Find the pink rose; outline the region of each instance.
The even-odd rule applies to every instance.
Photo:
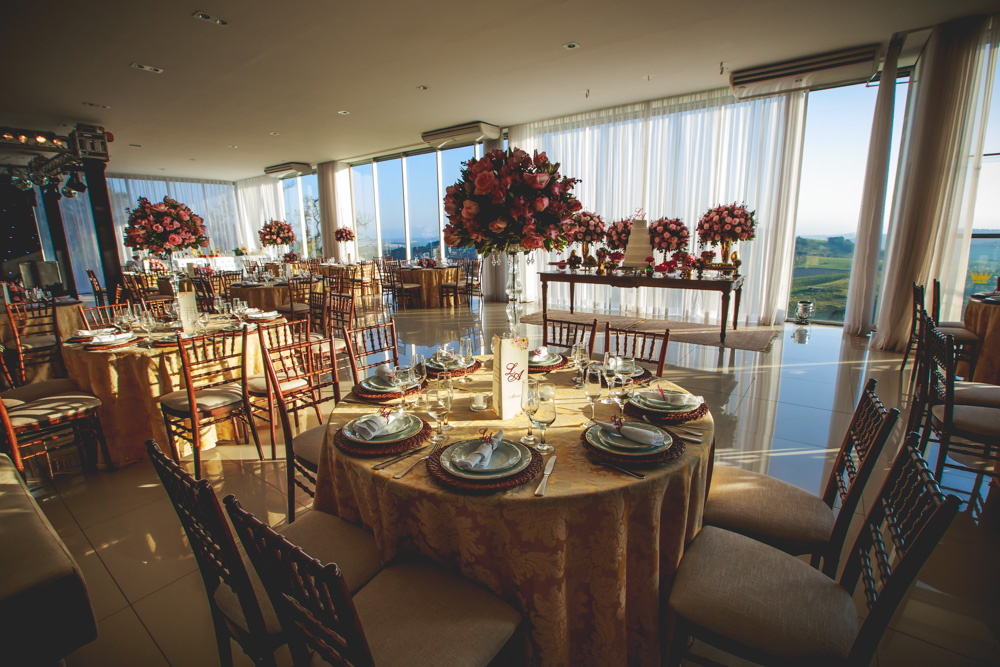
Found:
[[[160,212],[164,212],[168,210],[167,204],[161,202],[156,204],[151,207],[154,211]]]
[[[468,219],[472,219],[479,213],[480,209],[479,204],[471,200],[466,200],[463,205],[462,217]]]
[[[210,239],[206,238],[202,240],[200,245],[204,248],[209,246],[209,240]]]
[[[489,224],[489,229],[495,233],[500,233],[505,229],[507,225],[507,221],[501,218],[499,218]]]
[[[476,176],[475,181],[475,194],[479,195],[483,195],[492,193],[498,184],[496,176],[492,171],[483,171]]]
[[[168,237],[168,241],[174,245],[179,245],[182,241],[181,237],[176,234],[170,234]]]
[[[536,211],[544,211],[549,205],[549,199],[546,197],[541,197],[536,199],[534,203],[534,207]]]
[[[160,233],[164,231],[162,225],[158,224],[154,224],[153,226],[153,230],[158,233]]]
[[[525,180],[529,187],[540,190],[547,186],[551,177],[546,173],[537,173],[535,174],[528,174],[525,176]]]

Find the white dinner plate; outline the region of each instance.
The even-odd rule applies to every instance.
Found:
[[[345,437],[355,442],[366,444],[388,444],[398,442],[417,434],[423,426],[420,419],[414,415],[407,413],[402,417],[396,418],[386,431],[369,440],[364,438],[354,430],[354,425],[361,419],[366,417],[360,417],[352,420],[345,425],[342,430]]]
[[[517,474],[528,467],[532,459],[529,449],[520,443],[508,440],[502,440],[493,453],[490,464],[491,468],[472,471],[464,470],[455,465],[454,458],[466,456],[477,449],[482,443],[478,440],[468,440],[451,445],[442,452],[441,459],[442,467],[450,474],[460,478],[479,481],[503,478]]]

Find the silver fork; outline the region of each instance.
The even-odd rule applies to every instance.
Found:
[[[702,444],[702,439],[690,436],[677,432],[675,434],[678,439],[693,443]],[[645,415],[643,415],[643,420],[650,425],[659,426],[653,422]],[[676,427],[671,426],[666,428],[673,428],[677,431]]]
[[[435,451],[441,447],[443,443],[435,445],[427,455],[419,458],[410,465],[401,471],[393,475],[393,479],[399,479],[405,476],[421,462],[427,460]]]

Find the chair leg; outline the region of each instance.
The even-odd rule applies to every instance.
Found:
[[[249,426],[250,433],[261,461],[263,461],[263,455],[262,448],[257,430],[253,424],[253,420],[248,401],[244,400],[244,417]],[[274,457],[274,441],[272,437],[272,461]]]
[[[96,410],[93,416],[93,427],[94,435],[101,453],[106,463],[106,470],[110,472],[116,469],[113,463],[110,456],[109,450],[100,420]]]
[[[675,617],[673,631],[669,646],[669,652],[667,664],[670,667],[679,667],[683,656],[687,653],[691,637],[691,633],[687,623],[681,617]]]
[[[914,339],[911,334],[910,340],[908,342],[900,368],[900,373],[904,372],[908,357],[914,344]]]
[[[939,436],[939,450],[937,462],[935,469],[935,476],[940,484],[947,456],[950,440],[950,434],[944,433]]]
[[[167,414],[164,411],[162,414],[167,434],[168,442],[173,459],[177,462],[179,462],[179,451],[177,447],[171,423]]]
[[[233,661],[232,648],[230,638],[230,634],[220,611],[216,608],[215,604],[210,602],[213,623],[217,644],[220,660],[220,667],[232,667]]]

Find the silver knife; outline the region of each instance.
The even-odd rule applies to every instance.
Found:
[[[419,458],[410,465],[401,471],[393,475],[393,479],[399,479],[405,476],[417,466],[420,462],[429,458],[441,445],[435,445],[435,447],[426,455]]]
[[[548,480],[556,462],[556,456],[552,455],[548,460],[545,466],[542,480],[539,484],[534,493],[534,495],[540,497],[545,495]]]
[[[705,433],[689,429],[676,426],[671,426],[672,429],[686,434],[698,437],[703,437]]]
[[[428,447],[424,446],[419,448],[411,450],[385,461],[379,463],[372,466],[372,469],[376,470],[380,470],[394,463],[409,457],[422,451]]]

